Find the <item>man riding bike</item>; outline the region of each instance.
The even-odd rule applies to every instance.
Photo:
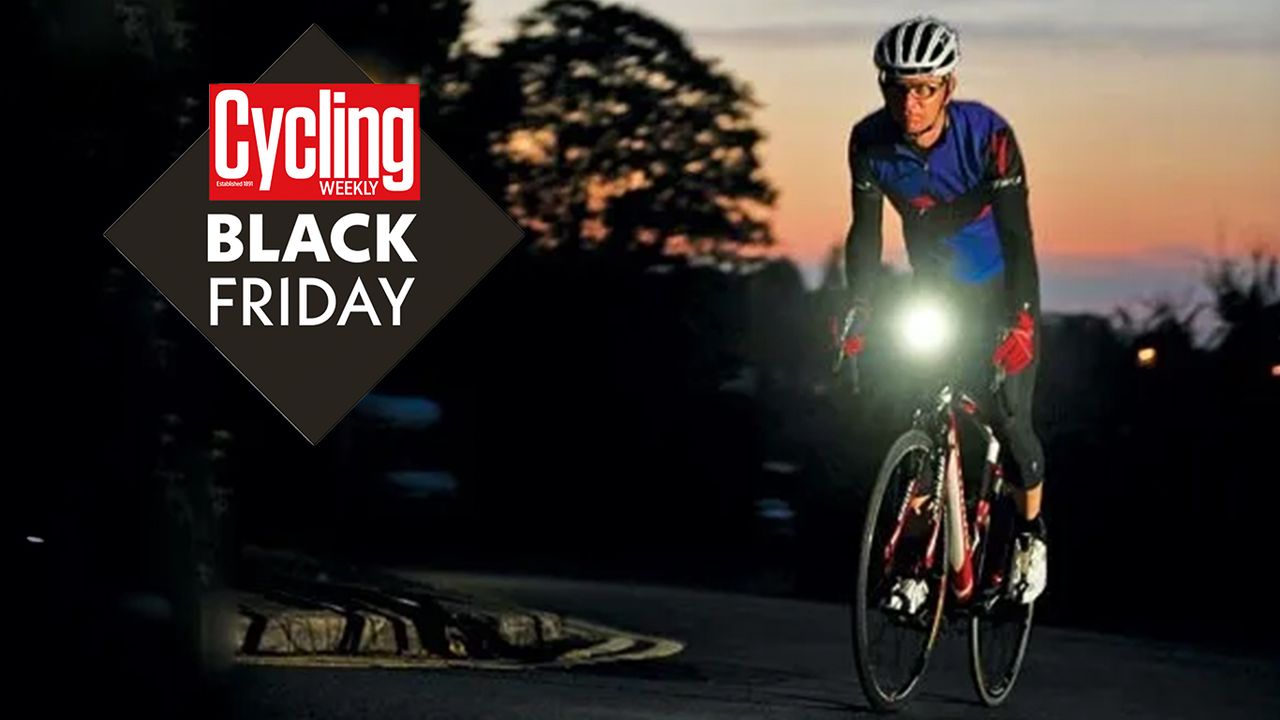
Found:
[[[852,222],[846,242],[846,282],[859,322],[845,343],[844,352],[855,355],[863,350],[865,321],[870,315],[874,280],[881,264],[883,199],[887,198],[901,216],[907,253],[915,275],[945,289],[948,297],[967,316],[967,350],[958,358],[974,377],[990,376],[993,364],[1005,372],[1004,404],[995,403],[995,429],[1012,458],[1006,479],[1014,486],[1020,519],[1009,586],[1019,602],[1033,602],[1044,590],[1047,578],[1046,528],[1040,515],[1044,464],[1043,450],[1033,430],[1031,409],[1039,352],[1040,297],[1024,163],[1011,126],[992,109],[976,101],[953,100],[959,51],[956,31],[933,17],[918,17],[892,26],[877,42],[873,55],[885,104],[852,127],[847,157],[852,178]]]

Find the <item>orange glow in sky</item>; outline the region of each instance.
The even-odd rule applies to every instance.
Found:
[[[919,7],[892,3],[644,0],[630,3],[681,28],[693,49],[748,83],[763,106],[756,118],[769,137],[762,147],[765,171],[781,191],[773,221],[781,249],[814,278],[833,247],[842,243],[850,218],[846,142],[851,124],[881,103],[869,57],[881,29],[915,12],[934,12],[953,23],[962,35],[958,97],[984,101],[1012,123],[1026,159],[1036,243],[1047,306],[1098,307],[1195,284],[1199,258],[1223,254],[1242,255],[1257,245],[1280,252],[1280,42],[1280,9],[1270,0],[1167,1],[1145,0],[1119,5],[1099,0],[977,0],[971,3],[925,3]],[[475,0],[476,36],[481,42],[510,34],[514,16],[532,4],[521,0]],[[899,225],[892,210],[886,210],[886,250],[889,259],[903,262]]]

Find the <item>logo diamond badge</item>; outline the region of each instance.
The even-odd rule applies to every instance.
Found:
[[[382,199],[396,194],[378,195],[376,159],[385,159],[384,167],[406,169],[389,142],[375,152],[371,117],[357,137],[352,154],[346,167],[372,170],[359,180],[321,179],[321,171],[338,169],[320,162],[319,135],[309,135],[305,110],[278,113],[283,122],[274,124],[270,108],[247,114],[242,147],[266,165],[283,156],[274,172],[291,194],[281,199],[256,199],[241,187],[239,194],[211,193],[211,134],[206,132],[104,233],[108,239],[311,443],[318,443],[483,277],[519,241],[522,231],[417,125],[413,107],[418,172],[412,200]],[[319,27],[312,25],[256,82],[333,88],[373,82]],[[362,95],[348,90],[329,90],[324,108],[342,123],[333,102]],[[354,195],[365,185],[371,195],[302,200],[343,188]],[[347,117],[359,125],[364,108],[351,108]],[[291,121],[295,138],[287,143],[285,126]],[[307,145],[317,154],[303,161]]]

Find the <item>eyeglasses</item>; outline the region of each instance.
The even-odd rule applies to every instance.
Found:
[[[896,97],[901,97],[909,93],[913,97],[920,100],[929,100],[948,85],[945,81],[930,83],[907,84],[893,79],[882,79],[880,83],[885,92]]]

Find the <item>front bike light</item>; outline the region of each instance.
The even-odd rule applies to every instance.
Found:
[[[950,344],[954,331],[953,324],[942,305],[934,301],[916,301],[907,306],[899,319],[898,328],[902,345],[910,352],[921,355],[934,355],[945,349]]]

